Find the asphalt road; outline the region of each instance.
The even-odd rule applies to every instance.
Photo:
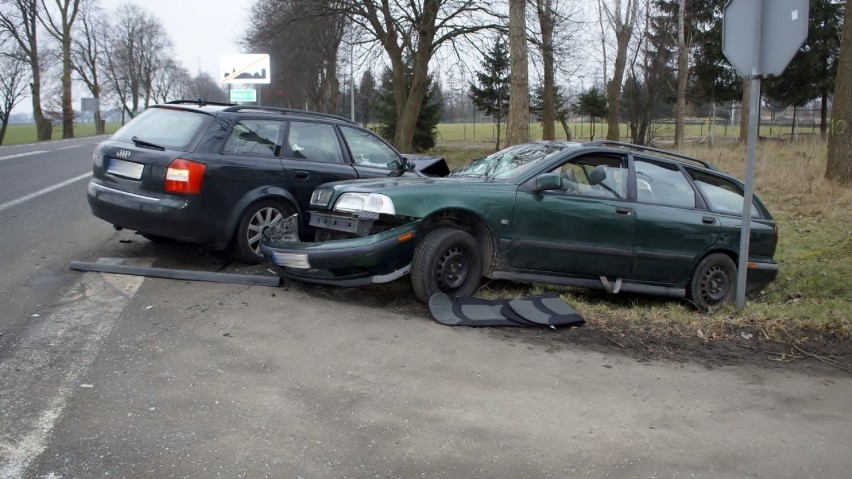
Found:
[[[263,266],[248,268],[229,263],[224,255],[188,245],[156,246],[128,231],[117,232],[89,214],[84,195],[94,140],[88,139],[0,149],[0,478],[152,477],[731,477],[848,477],[852,466],[852,378],[839,374],[806,374],[786,369],[743,366],[710,369],[697,364],[662,361],[642,362],[614,353],[594,352],[557,340],[571,336],[571,330],[450,328],[434,324],[403,283],[351,292],[292,284],[281,288],[167,280],[67,270],[70,260],[103,261],[268,275]]]

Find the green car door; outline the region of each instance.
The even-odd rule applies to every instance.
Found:
[[[650,159],[635,157],[637,201],[635,205],[637,228],[635,247],[635,262],[631,279],[656,283],[680,284],[686,281],[693,266],[701,254],[720,241],[721,228],[719,216],[698,206],[698,195],[687,178],[676,164],[655,161]]]
[[[623,155],[589,155],[574,159],[552,171],[563,175],[562,188],[539,191],[534,189],[535,177],[518,189],[512,230],[513,238],[508,260],[514,269],[532,272],[565,274],[615,278],[625,277],[630,272],[636,223],[633,204],[627,201],[627,164]]]

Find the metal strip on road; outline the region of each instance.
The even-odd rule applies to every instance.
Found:
[[[1,212],[30,200],[51,192],[91,176],[91,173],[89,172],[43,189],[38,191],[11,201],[0,205],[0,212]]]
[[[0,156],[0,161],[29,156],[48,152],[48,150],[37,150],[39,151],[34,151],[4,156]]]
[[[0,410],[4,416],[0,430],[0,479],[15,479],[27,477],[28,468],[45,450],[55,427],[73,396],[94,387],[105,386],[82,384],[84,379],[107,337],[120,316],[143,282],[141,277],[92,273],[88,273],[62,297],[59,308],[43,316],[33,315],[30,327],[0,360]]]

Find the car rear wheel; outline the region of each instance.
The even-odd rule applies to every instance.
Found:
[[[476,239],[468,232],[453,228],[440,228],[429,233],[416,248],[412,262],[411,273],[412,286],[419,301],[426,303],[432,295],[441,292],[453,296],[466,296],[475,292],[479,285],[482,274],[482,263],[477,252],[478,246]]]
[[[285,202],[274,200],[263,200],[253,204],[245,211],[239,223],[232,245],[232,254],[237,260],[249,264],[257,264],[263,260],[263,256],[260,250],[260,242],[264,232],[269,228],[283,221],[294,213],[293,208]]]
[[[688,299],[700,310],[706,312],[713,311],[731,302],[734,298],[737,276],[737,269],[735,264],[729,256],[721,253],[714,253],[703,259],[695,270],[688,286],[687,291]]]

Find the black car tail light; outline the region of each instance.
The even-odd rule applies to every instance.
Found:
[[[198,194],[201,189],[203,178],[206,168],[206,164],[180,158],[176,158],[169,166],[166,174],[165,187],[165,192],[170,193],[193,194]]]

